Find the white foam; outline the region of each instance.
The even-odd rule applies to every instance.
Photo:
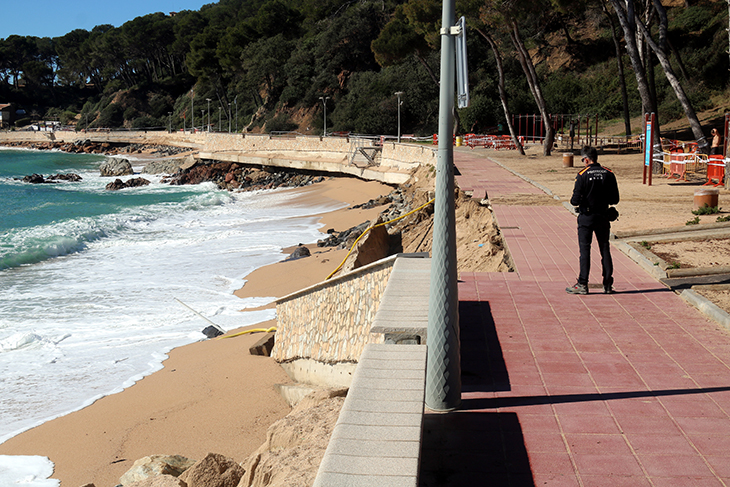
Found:
[[[12,456],[0,455],[0,486],[7,487],[11,486],[32,487],[58,487],[61,482],[55,479],[49,478],[53,473],[54,465],[48,458],[37,456]]]
[[[318,218],[307,215],[334,208],[305,208],[288,204],[293,196],[285,192],[243,193],[211,192],[212,187],[183,187],[195,197],[182,204],[162,204],[89,220],[104,228],[104,236],[86,241],[82,250],[30,265],[0,270],[0,395],[0,443],[36,425],[91,404],[100,397],[117,392],[162,367],[163,361],[170,349],[205,338],[201,332],[209,323],[175,301],[175,297],[226,330],[274,319],[275,310],[241,311],[269,303],[274,298],[240,299],[231,294],[244,285],[244,277],[256,268],[284,259],[280,249],[320,238]],[[78,219],[66,225],[82,225]]]

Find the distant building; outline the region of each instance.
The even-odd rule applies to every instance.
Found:
[[[11,104],[0,104],[0,128],[5,128],[10,126],[15,120],[14,111],[12,108]]]

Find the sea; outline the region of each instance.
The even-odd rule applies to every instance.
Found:
[[[245,277],[255,269],[285,259],[284,248],[322,238],[318,214],[344,206],[334,202],[314,207],[297,204],[295,192],[280,190],[233,192],[219,190],[213,183],[173,186],[161,182],[161,177],[142,174],[152,185],[109,192],[105,187],[112,179],[101,177],[99,169],[106,156],[44,151],[0,149],[0,444],[26,430],[89,405],[101,397],[122,391],[147,375],[161,369],[170,349],[207,338],[201,331],[213,322],[225,331],[275,318],[275,310],[252,310],[273,301],[273,297],[240,299],[232,293],[245,285]],[[57,486],[59,481],[49,478],[54,468],[47,458],[27,456],[0,456],[0,485]],[[26,184],[21,178],[34,173],[44,175],[73,173],[82,176],[82,181],[47,184]],[[144,161],[131,161],[137,173]]]

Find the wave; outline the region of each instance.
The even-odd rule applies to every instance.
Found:
[[[4,339],[0,340],[0,353],[4,353],[23,349],[34,348],[47,345],[57,345],[62,341],[71,336],[70,334],[67,334],[52,338],[45,338],[33,332],[18,332]]]
[[[84,223],[76,221],[75,224],[57,224],[46,226],[17,229],[0,237],[0,270],[38,263],[50,259],[84,251],[89,243],[108,236],[110,229],[104,229],[91,222]]]

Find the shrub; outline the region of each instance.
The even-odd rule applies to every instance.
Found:
[[[712,207],[705,203],[704,205],[696,210],[693,210],[691,213],[695,215],[702,215],[717,214],[722,209],[717,206]]]

